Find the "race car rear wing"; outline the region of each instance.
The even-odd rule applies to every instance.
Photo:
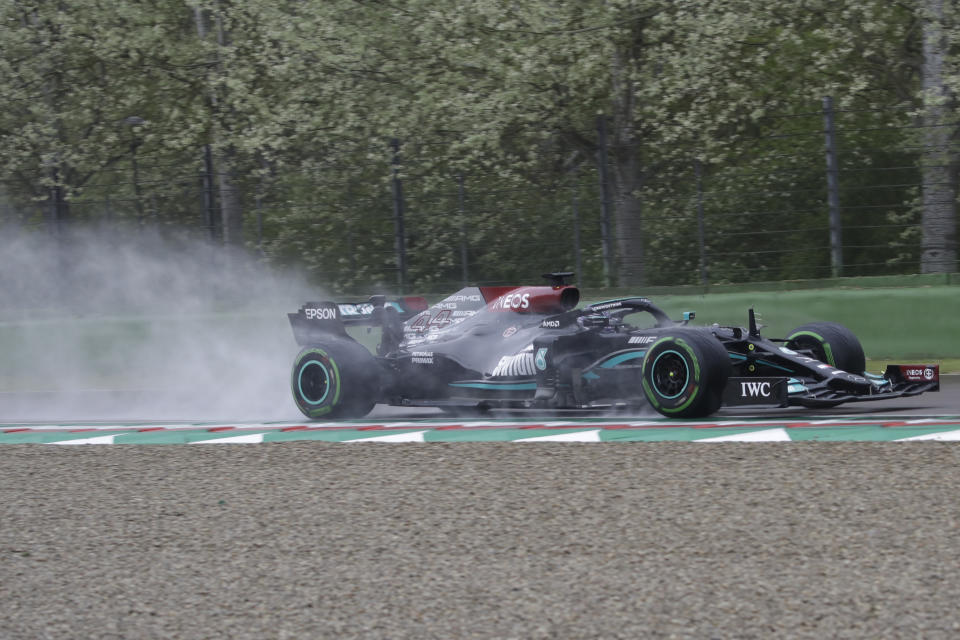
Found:
[[[423,297],[406,297],[387,300],[385,296],[376,295],[370,297],[368,301],[359,303],[326,301],[305,303],[296,313],[289,313],[288,317],[297,343],[303,346],[316,344],[329,336],[349,337],[346,331],[346,326],[359,326],[382,327],[385,333],[399,331],[402,335],[402,323],[428,308],[428,302]]]

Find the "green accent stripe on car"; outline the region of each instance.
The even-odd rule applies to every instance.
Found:
[[[605,361],[598,366],[601,368],[612,368],[624,362],[636,359],[641,358],[645,355],[646,351],[631,351],[633,352],[624,353],[613,357]]]
[[[536,382],[522,383],[478,383],[448,383],[452,387],[491,390],[536,390]]]
[[[793,373],[793,370],[764,360],[757,360],[757,363],[766,366],[782,370],[789,373]]]

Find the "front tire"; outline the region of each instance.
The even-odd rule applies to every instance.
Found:
[[[342,341],[320,345],[308,346],[299,353],[295,360],[291,377],[291,388],[296,405],[307,418],[322,419],[360,418],[369,413],[380,397],[380,379],[378,365],[373,356],[360,344]]]
[[[729,357],[721,343],[711,334],[692,330],[677,330],[657,340],[645,354],[642,370],[642,386],[647,399],[656,411],[668,417],[697,418],[712,414],[720,407],[723,390],[731,372]]]
[[[865,355],[861,344],[853,332],[844,326],[834,322],[813,322],[796,327],[787,337],[787,347],[795,351],[811,353],[815,359],[842,370],[860,375],[865,371]]]

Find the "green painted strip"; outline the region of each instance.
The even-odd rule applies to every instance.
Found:
[[[819,429],[792,429],[787,431],[793,441],[851,442],[856,441],[885,442],[911,437],[936,433],[942,433],[957,430],[957,425],[952,426],[924,427],[892,427],[870,426],[838,427]]]
[[[604,442],[687,442],[702,438],[718,435],[727,435],[732,432],[728,430],[721,433],[713,429],[699,429],[679,427],[679,428],[631,429],[605,430],[600,432],[600,439]],[[744,432],[755,431],[755,429],[745,429]]]
[[[149,431],[103,429],[75,432],[52,430],[39,430],[0,432],[0,444],[41,444],[113,437],[113,444],[157,445],[189,443],[261,435],[264,443],[311,441],[335,443],[423,432],[424,442],[509,442],[524,439],[566,435],[596,430],[600,442],[687,442],[712,438],[759,435],[776,430],[787,434],[792,442],[887,442],[908,438],[960,431],[960,417],[945,418],[935,424],[922,423],[902,425],[897,420],[870,418],[838,419],[839,424],[799,426],[804,422],[790,422],[757,420],[753,423],[743,421],[728,427],[722,424],[672,420],[648,421],[650,426],[619,426],[607,419],[592,419],[564,421],[553,427],[531,423],[529,428],[521,428],[522,422],[506,420],[501,422],[491,421],[485,426],[440,429],[431,427],[448,426],[450,421],[438,420],[380,429],[342,428],[317,428],[282,431],[282,426],[224,430],[211,432],[206,428],[186,428]]]

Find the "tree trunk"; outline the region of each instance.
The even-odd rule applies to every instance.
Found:
[[[641,27],[638,22],[628,48],[614,52],[612,85],[613,105],[612,155],[613,175],[613,202],[616,242],[618,255],[617,274],[617,286],[635,286],[644,284],[645,272],[643,242],[642,205],[639,195],[642,179],[641,156],[636,134],[636,99],[633,68],[636,58],[634,48],[641,46],[642,38]]]
[[[645,284],[645,275],[642,216],[642,203],[638,195],[641,184],[641,177],[639,169],[639,154],[636,144],[630,143],[623,146],[619,145],[614,149],[614,163],[613,197],[616,231],[616,245],[619,258],[617,270],[618,278],[617,286],[633,286]]]
[[[223,244],[227,246],[243,246],[243,213],[240,195],[235,183],[234,166],[234,149],[228,145],[217,154],[217,183],[220,207],[220,218]],[[198,35],[201,40],[207,38],[208,28],[207,22],[208,18],[203,9],[197,6],[194,10],[194,19]],[[214,16],[218,47],[225,47],[229,41],[229,34],[224,30],[218,1]],[[212,112],[217,113],[219,100],[215,91],[211,87],[209,97],[209,105]],[[210,218],[208,222],[211,238],[216,237],[216,227],[210,207],[212,203],[208,201],[206,205]],[[214,54],[211,61],[219,74],[224,73],[219,54]],[[214,138],[222,141],[222,122],[219,127],[214,124]],[[208,148],[205,148],[205,165],[208,173],[210,169]],[[211,80],[207,78],[208,85]]]
[[[956,127],[947,123],[953,119],[956,100],[945,85],[943,70],[946,52],[943,0],[925,0],[923,7],[925,11],[923,37],[923,131],[924,151],[922,159],[922,212],[921,269],[923,273],[942,273],[953,272],[957,270],[956,209],[958,182],[958,161],[950,145],[956,140],[958,132]]]
[[[223,241],[226,246],[243,246],[243,211],[239,191],[236,186],[232,168],[232,153],[229,149],[220,154],[219,159],[218,183],[220,199]]]

